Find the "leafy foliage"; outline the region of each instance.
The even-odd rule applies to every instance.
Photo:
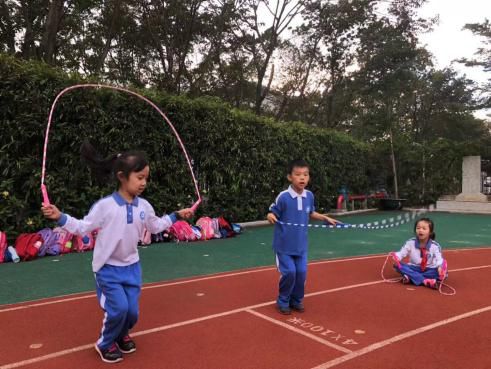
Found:
[[[224,214],[236,220],[245,221],[263,218],[275,196],[286,184],[286,166],[291,159],[303,157],[311,164],[313,177],[312,189],[316,194],[319,208],[327,210],[331,206],[339,188],[344,184],[355,192],[366,191],[369,184],[366,163],[359,159],[370,155],[368,146],[352,139],[345,134],[309,127],[301,123],[283,124],[234,109],[214,98],[193,99],[168,95],[152,90],[141,90],[142,93],[163,109],[180,134],[193,161],[202,194],[207,200],[199,209],[200,213],[214,216]],[[160,116],[149,106],[131,96],[105,89],[81,89],[67,93],[59,100],[54,113],[49,140],[46,182],[52,202],[68,213],[78,216],[85,214],[94,201],[115,189],[115,183],[102,186],[93,181],[87,168],[80,163],[79,148],[84,139],[91,140],[103,155],[130,149],[138,149],[146,152],[151,162],[151,180],[145,194],[158,213],[171,211],[191,204],[195,198],[194,189],[186,163],[176,139]],[[40,63],[20,61],[0,54],[0,122],[2,129],[0,144],[0,165],[2,176],[0,191],[0,228],[14,234],[41,228],[45,223],[40,214],[40,171],[45,130],[49,109],[57,93],[66,87],[83,81]]]

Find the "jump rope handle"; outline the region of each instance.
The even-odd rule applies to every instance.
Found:
[[[392,252],[388,255],[390,255],[395,263],[396,263],[398,268],[402,267],[401,266],[400,261],[396,254],[393,252]]]
[[[48,195],[46,187],[43,182],[43,184],[41,186],[41,190],[43,198],[43,203],[46,205],[50,205],[50,201]]]
[[[194,213],[195,213],[197,208],[200,204],[202,200],[201,199],[200,197],[192,206],[191,209],[193,212]]]
[[[448,269],[448,265],[446,260],[444,260],[440,269],[439,279],[442,281],[446,278]]]

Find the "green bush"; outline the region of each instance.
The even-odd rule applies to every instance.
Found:
[[[192,159],[202,195],[206,200],[196,216],[204,214],[212,216],[224,214],[236,221],[263,219],[270,204],[278,192],[286,186],[286,165],[293,158],[304,158],[311,164],[312,178],[312,189],[316,195],[319,209],[325,210],[334,205],[338,188],[346,184],[352,192],[364,192],[369,188],[368,161],[363,159],[371,155],[368,145],[358,142],[343,134],[309,127],[301,123],[280,123],[235,109],[214,98],[191,99],[181,96],[172,96],[160,91],[144,90],[139,92],[151,100],[164,111],[181,136]],[[52,202],[68,213],[78,216],[84,215],[94,201],[117,188],[115,183],[100,187],[91,178],[88,169],[80,163],[79,148],[84,139],[91,141],[104,155],[129,149],[146,151],[151,164],[151,179],[144,195],[154,206],[157,213],[168,212],[191,204],[196,198],[186,161],[172,132],[159,114],[147,104],[130,95],[106,89],[81,89],[69,92],[60,99],[54,112],[48,148],[47,173],[46,182]],[[21,232],[34,231],[48,224],[40,215],[41,194],[39,189],[43,143],[49,110],[56,95],[66,87],[87,81],[39,63],[22,61],[0,54],[0,122],[2,129],[0,144],[0,167],[2,178],[0,189],[0,229],[8,231],[10,238]]]

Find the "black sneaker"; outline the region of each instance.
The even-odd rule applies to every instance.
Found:
[[[298,303],[300,304],[291,304],[290,307],[292,310],[302,313],[305,311],[305,307],[304,307],[303,303]]]
[[[97,344],[95,344],[95,349],[99,354],[102,360],[103,361],[107,363],[115,363],[119,362],[123,360],[123,357],[121,352],[117,346],[118,345],[114,344],[107,349],[103,349],[99,348]]]
[[[124,354],[135,352],[136,350],[136,345],[129,335],[127,335],[120,340],[116,342],[121,352],[126,353]]]
[[[277,309],[281,314],[286,315],[290,315],[291,313],[291,309],[288,307],[284,307],[277,305]]]

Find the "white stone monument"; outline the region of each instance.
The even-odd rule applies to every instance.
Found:
[[[488,196],[481,193],[481,156],[467,156],[463,158],[462,169],[462,192],[457,195],[446,195],[438,199],[436,206],[437,210],[441,211],[456,212],[483,213],[490,214],[491,212],[491,201],[488,200]]]
[[[482,201],[487,202],[487,196],[481,193],[481,156],[467,156],[463,157],[462,170],[462,192],[456,196],[456,201]]]

